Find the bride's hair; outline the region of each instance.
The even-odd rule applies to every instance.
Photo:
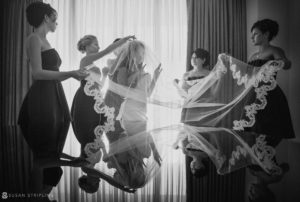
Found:
[[[133,68],[136,67],[134,66],[139,64],[135,64],[135,63],[134,59],[138,56],[139,52],[137,51],[139,51],[139,47],[143,47],[141,48],[145,49],[145,46],[141,41],[135,40],[131,41],[130,40],[128,47],[128,51],[127,49],[128,54],[127,56],[128,62],[127,67],[129,71],[133,71]]]
[[[93,41],[97,39],[96,36],[92,35],[86,35],[80,39],[77,44],[77,48],[80,52],[84,53],[86,50],[86,46],[90,45]]]
[[[141,47],[145,50],[145,46],[141,41],[136,40],[130,41],[129,41],[127,45],[122,48],[121,48],[119,57],[122,58],[113,65],[117,65],[116,69],[121,68],[126,68],[128,75],[128,77],[136,71],[138,67],[138,64],[135,64],[135,58],[138,56],[139,52],[139,47]],[[130,84],[130,87],[133,88],[135,87],[137,81],[135,80],[134,82]]]

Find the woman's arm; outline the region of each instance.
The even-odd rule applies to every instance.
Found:
[[[127,188],[125,187],[121,184],[115,181],[115,179],[108,175],[104,173],[94,169],[86,167],[82,167],[82,170],[89,175],[94,177],[103,179],[104,180],[113,186],[122,190],[131,193],[133,193],[137,190]]]
[[[72,160],[62,160],[58,158],[40,158],[35,160],[35,164],[39,167],[42,168],[46,168],[59,166],[63,166],[80,167],[85,166],[89,164],[90,163],[83,158],[79,157],[80,158],[72,158]],[[62,154],[62,158],[71,158],[70,156],[66,155],[67,156],[63,155]]]
[[[277,47],[273,47],[272,52],[273,52],[273,56],[275,60],[282,60],[284,63],[283,69],[287,69],[286,70],[291,68],[291,61],[286,58],[285,53],[281,48]]]
[[[162,159],[158,151],[157,150],[156,146],[151,135],[149,135],[149,140],[151,149],[153,153],[153,157],[156,162],[157,162],[160,167],[161,165]]]
[[[189,86],[185,80],[182,80],[181,88],[185,91],[187,92],[190,87],[190,84]]]
[[[77,158],[70,155],[63,153],[60,155],[60,159],[61,158],[72,160],[75,160]]]
[[[30,62],[32,70],[32,73],[33,79],[38,80],[57,80],[62,81],[72,77],[79,80],[82,79],[87,76],[87,74],[80,70],[74,71],[61,72],[55,71],[51,71],[42,69],[41,47],[41,43],[39,38],[35,35],[32,35],[28,40],[27,47],[28,45],[27,51],[28,49],[28,55]]]
[[[130,39],[134,39],[136,37],[132,36],[127,36],[114,43],[113,43],[106,48],[102,51],[98,52],[97,53],[88,55],[83,58],[82,61],[87,64],[90,64],[99,59],[108,54],[117,48],[122,45]]]
[[[186,90],[182,89],[181,85],[180,84],[180,80],[178,79],[174,79],[173,82],[173,84],[177,90],[178,94],[183,98],[186,98],[188,94],[188,92]]]

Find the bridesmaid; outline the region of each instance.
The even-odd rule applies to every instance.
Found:
[[[277,83],[275,89],[265,92],[267,93],[266,97],[267,105],[263,110],[257,111],[255,124],[251,127],[245,128],[245,131],[252,131],[261,134],[265,134],[267,143],[274,148],[284,139],[294,138],[295,136],[288,103],[283,91]],[[251,29],[252,36],[251,37],[253,43],[258,49],[258,51],[251,55],[248,64],[259,67],[271,60],[282,60],[284,63],[283,69],[290,69],[291,63],[286,57],[284,51],[279,47],[272,45],[271,41],[275,38],[279,30],[278,22],[268,19],[264,19],[254,23]],[[273,193],[269,190],[268,185],[280,181],[289,168],[288,164],[284,163],[280,165],[283,171],[281,175],[269,175],[256,166],[249,166],[250,172],[258,179],[251,187],[249,194],[251,201],[266,201],[275,200]],[[256,93],[254,92],[248,99],[248,103],[260,102],[256,97]],[[262,86],[263,82],[258,85]]]
[[[59,166],[73,166],[78,167],[86,164],[86,161],[82,159],[75,159],[70,161],[66,160],[61,160],[62,153],[70,122],[70,118],[69,111],[64,92],[60,81],[72,78],[80,80],[88,76],[81,70],[64,72],[60,72],[59,68],[61,64],[61,60],[56,50],[52,48],[47,39],[48,32],[55,32],[57,24],[57,12],[48,4],[40,2],[34,2],[27,7],[26,12],[28,23],[34,27],[34,32],[28,36],[26,43],[26,49],[31,69],[33,79],[33,83],[22,104],[18,121],[25,139],[33,153],[33,167],[30,179],[30,188],[32,193],[50,193],[52,187],[57,185],[62,175],[62,170]],[[44,197],[44,201],[49,199]]]
[[[77,91],[73,100],[71,112],[72,118],[72,125],[74,132],[77,139],[81,145],[81,157],[90,159],[88,155],[85,151],[86,144],[93,143],[96,137],[95,130],[97,126],[103,126],[107,120],[107,118],[104,113],[97,113],[94,107],[96,102],[93,95],[86,94],[85,89],[87,82],[86,80],[82,80],[80,86]],[[102,68],[102,76],[100,69],[92,63],[108,54],[115,50],[129,40],[134,38],[134,36],[128,36],[116,41],[100,52],[98,42],[96,36],[90,35],[86,35],[78,41],[77,46],[78,50],[86,55],[81,59],[80,64],[80,71],[87,71],[91,72],[97,77],[98,82],[91,87],[95,89],[101,90],[102,86],[97,84],[103,84],[106,78],[109,71],[108,67]],[[79,183],[80,187],[89,193],[92,192],[97,191],[99,186],[99,180],[91,175],[90,175],[80,177]],[[90,166],[94,166],[100,159],[101,155],[101,151],[98,149],[93,149],[95,157],[97,154],[97,157],[93,159]],[[114,180],[111,178],[105,178],[106,181],[114,185]],[[103,147],[103,157],[105,157],[106,151]],[[99,106],[104,108],[104,102]],[[88,70],[87,70],[86,66],[89,66]],[[106,176],[103,174],[99,176]]]
[[[191,62],[192,70],[185,72],[180,83],[178,79],[174,79],[174,84],[177,89],[182,96],[186,95],[190,88],[197,83],[202,82],[204,77],[205,77],[210,73],[209,68],[210,56],[209,52],[200,48],[196,48],[192,53]],[[183,148],[183,152],[186,156],[186,161],[190,164],[190,168],[191,172],[195,177],[199,178],[207,174],[208,170],[207,167],[208,163],[208,159],[206,154],[200,150],[194,150],[188,146],[188,142],[185,140],[181,142]],[[181,115],[181,119],[182,121],[186,120],[187,112],[188,109],[183,109]],[[175,149],[177,149],[179,145],[175,144]],[[194,124],[185,122],[185,124],[192,125]]]
[[[203,49],[199,48],[198,48],[193,51],[191,59],[192,70],[188,71],[185,73],[184,73],[182,81],[182,88],[187,91],[188,91],[189,88],[196,83],[201,81],[201,79],[208,75],[210,71],[209,70],[209,63],[210,57],[209,52]]]
[[[95,101],[93,96],[85,95],[84,88],[87,81],[82,79],[81,84],[76,93],[73,102],[71,111],[72,119],[72,126],[76,137],[81,145],[81,155],[86,158],[87,156],[84,151],[85,146],[87,143],[94,142],[95,137],[94,130],[98,125],[103,125],[106,119],[105,114],[99,114],[95,111],[94,107]],[[77,47],[79,51],[86,54],[80,61],[80,71],[85,71],[87,66],[91,66],[88,71],[92,72],[98,75],[99,83],[101,82],[101,72],[99,68],[92,63],[113,51],[120,46],[130,39],[134,38],[134,36],[125,37],[112,44],[102,51],[99,52],[99,48],[98,41],[96,37],[92,35],[86,35],[78,41]],[[102,68],[102,79],[106,78],[109,70],[106,68]]]

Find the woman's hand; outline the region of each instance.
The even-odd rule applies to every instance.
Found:
[[[123,38],[123,39],[127,41],[128,40],[135,40],[136,39],[135,35],[130,35]]]
[[[123,187],[122,190],[129,193],[135,193],[136,191],[136,189],[131,188],[127,187]]]
[[[173,81],[173,85],[177,86],[179,83],[179,79],[174,79]]]
[[[153,150],[153,154],[154,160],[159,164],[157,165],[161,166],[162,159],[159,153],[156,148],[154,149]]]
[[[77,71],[72,71],[71,73],[71,77],[72,77],[80,81],[81,80],[88,76],[88,73],[84,70],[75,70]]]
[[[107,77],[108,73],[109,73],[110,69],[109,67],[105,67],[101,69],[103,70],[102,71],[103,77]]]
[[[287,59],[283,59],[284,64],[283,69],[285,70],[289,70],[291,67],[291,61]]]
[[[155,68],[153,79],[154,77],[155,82],[157,80],[160,75],[161,71],[162,71],[161,64],[161,62],[156,69]]]

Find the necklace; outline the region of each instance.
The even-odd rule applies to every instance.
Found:
[[[260,50],[258,53],[257,51],[256,58],[257,59],[259,59],[261,55],[261,54]]]

